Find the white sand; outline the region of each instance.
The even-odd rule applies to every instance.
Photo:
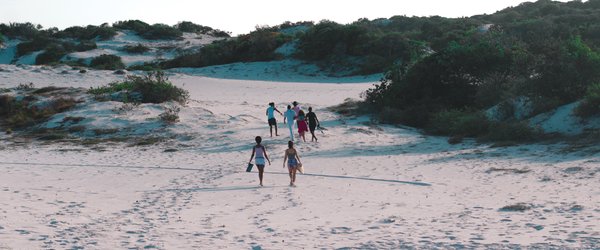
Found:
[[[349,119],[324,110],[349,98],[356,98],[373,83],[341,84],[320,84],[217,79],[177,74],[170,77],[175,84],[190,90],[193,101],[181,111],[181,122],[170,129],[179,134],[189,134],[189,139],[179,138],[157,146],[129,147],[124,143],[107,144],[94,148],[69,144],[19,143],[3,140],[0,148],[0,249],[71,248],[112,249],[135,248],[184,249],[270,249],[359,248],[396,249],[408,247],[423,248],[516,248],[522,247],[557,248],[598,248],[600,243],[600,213],[599,150],[592,148],[576,149],[571,153],[561,151],[570,147],[560,144],[494,148],[469,142],[457,145],[448,145],[445,138],[424,136],[413,130],[372,124],[364,117]],[[273,100],[280,109],[293,100],[315,108],[323,126],[329,128],[317,143],[299,142],[297,146],[308,174],[298,176],[297,188],[288,187],[289,179],[281,164],[288,137],[279,116],[280,136],[269,139],[265,114],[266,104]],[[4,66],[5,71],[0,71],[0,88],[31,81],[39,87],[52,85],[82,87],[98,86],[123,77],[102,71],[60,74],[64,69]],[[259,188],[257,174],[244,172],[256,135],[262,136],[273,164],[266,167],[265,187]],[[499,208],[524,202],[531,208],[523,212],[501,212]],[[530,170],[518,173],[509,170]],[[166,149],[179,150],[168,153]]]

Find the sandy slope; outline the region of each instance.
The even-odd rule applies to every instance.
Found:
[[[323,109],[350,97],[355,98],[371,84],[318,84],[227,80],[177,74],[170,77],[173,82],[190,90],[193,100],[181,113],[181,123],[171,129],[188,136],[156,146],[128,147],[124,144],[108,144],[91,147],[67,144],[19,143],[2,141],[0,150],[0,248],[84,248],[239,249],[363,248],[394,249],[406,247],[423,248],[505,248],[533,247],[600,248],[600,181],[600,160],[597,147],[579,149],[560,144],[494,148],[469,142],[449,146],[444,138],[423,136],[411,129],[389,127],[371,123],[367,117],[344,118]],[[298,177],[298,187],[288,187],[288,178],[282,166],[283,151],[288,138],[283,128],[279,137],[269,138],[264,111],[268,102],[275,101],[280,108],[292,100],[313,106],[327,130],[317,143],[298,143],[298,149],[309,173]],[[6,67],[0,74],[0,88],[33,81],[39,87],[49,85],[87,87],[100,85],[119,78],[109,72],[92,71],[87,74],[59,74],[60,69]],[[255,135],[262,135],[273,162],[267,169],[265,187],[259,188],[256,174],[244,172]],[[529,209],[522,212],[502,212],[499,208],[524,202]]]

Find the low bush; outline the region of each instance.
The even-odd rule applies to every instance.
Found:
[[[489,129],[487,134],[483,135],[479,138],[482,141],[492,141],[499,142],[504,141],[525,142],[532,141],[537,138],[541,137],[541,132],[535,129],[530,127],[526,122],[495,122],[490,124]]]
[[[91,40],[81,40],[79,44],[74,47],[74,51],[76,51],[80,52],[92,50],[97,48],[97,43]]]
[[[596,83],[588,87],[588,89],[584,98],[579,105],[574,111],[575,115],[576,115],[582,118],[587,118],[596,115],[600,114],[600,83]]]
[[[183,33],[179,30],[173,27],[163,24],[155,24],[151,26],[150,25],[149,29],[139,35],[143,37],[144,38],[152,40],[167,40],[178,39],[182,37]]]
[[[31,104],[30,101],[34,98],[25,98],[21,100],[18,100],[11,96],[3,95],[0,98],[0,118],[5,121],[4,125],[16,128],[29,126],[46,120],[55,114],[63,112],[73,107],[78,103],[73,98],[60,98],[50,101],[46,106],[40,107]]]
[[[189,92],[173,85],[162,71],[157,71],[155,72],[150,72],[144,76],[138,76],[132,75],[128,76],[124,82],[114,82],[106,86],[95,88],[91,88],[88,92],[95,95],[105,95],[124,91],[127,95],[127,100],[135,100],[134,96],[136,93],[142,96],[140,102],[145,103],[161,103],[169,101],[174,101],[183,104],[187,103],[189,96]]]
[[[211,27],[200,25],[187,21],[182,21],[175,25],[174,27],[179,30],[183,32],[194,33],[204,34],[208,34],[217,37],[230,37],[230,33],[223,31],[211,28]]]
[[[123,47],[123,51],[124,51],[131,54],[141,54],[149,51],[151,49],[147,47],[140,43],[136,44],[138,45],[127,45]]]
[[[140,36],[146,39],[154,40],[158,40],[162,39],[166,40],[175,39],[179,39],[183,35],[182,31],[178,30],[177,28],[173,27],[163,24],[159,24],[149,25],[149,24],[139,20],[129,20],[127,21],[120,21],[113,24],[113,28],[124,30],[131,30],[135,32]]]
[[[35,51],[38,51],[43,50],[53,42],[53,40],[49,38],[45,37],[39,37],[30,41],[19,43],[16,48],[17,48],[16,53],[16,57],[20,57]]]
[[[101,40],[107,40],[113,37],[117,34],[116,29],[107,25],[97,26],[89,25],[85,27],[76,26],[70,27],[58,32],[55,36],[61,38],[71,38],[83,40],[91,40],[97,38]]]
[[[436,113],[432,118],[427,127],[426,131],[432,134],[441,135],[467,137],[476,137],[487,134],[490,124],[490,123],[484,114],[480,112],[474,112],[454,110],[444,111]]]
[[[106,70],[110,70],[122,69],[126,68],[120,57],[115,55],[109,55],[105,54],[94,58],[91,60],[90,67],[97,69]]]
[[[0,95],[0,116],[12,113],[13,112],[15,99],[13,96],[9,95]]]
[[[127,69],[129,71],[133,71],[137,70],[144,71],[157,71],[161,70],[160,66],[155,63],[148,63],[147,61],[147,63],[136,65],[129,66]]]
[[[30,82],[31,83],[24,84],[26,83],[21,83],[17,85],[16,90],[27,91],[31,90],[35,88],[35,85],[34,84]]]
[[[175,123],[179,121],[179,115],[180,109],[178,106],[174,105],[169,105],[165,107],[165,111],[159,115],[160,120],[166,123]]]
[[[161,63],[161,67],[165,68],[188,67],[199,67],[240,62],[267,61],[278,59],[282,57],[274,51],[285,43],[291,41],[292,37],[276,32],[271,31],[267,28],[261,28],[248,34],[232,39],[216,41],[209,45],[203,47],[196,53],[183,55],[171,60]]]
[[[35,25],[31,23],[27,22],[28,23],[18,23],[0,24],[0,32],[7,37],[18,38],[23,40],[27,40],[32,39],[40,34],[40,30],[43,28],[39,25]]]
[[[49,64],[58,63],[62,57],[69,53],[68,52],[63,46],[55,44],[52,44],[46,48],[44,52],[38,55],[35,60],[35,64],[38,65],[47,65]]]

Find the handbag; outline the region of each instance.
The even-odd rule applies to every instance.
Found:
[[[303,174],[304,174],[304,170],[303,165],[302,163],[298,163],[297,167],[297,171]]]
[[[248,165],[246,169],[246,172],[251,172],[252,170],[253,164],[252,163],[248,163]]]

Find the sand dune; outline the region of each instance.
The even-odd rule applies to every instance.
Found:
[[[597,149],[592,147],[570,152],[567,144],[530,145],[496,148],[468,141],[457,145],[448,145],[446,138],[425,136],[412,129],[387,126],[371,122],[368,117],[342,117],[325,109],[348,98],[358,98],[372,83],[335,84],[297,83],[218,79],[172,73],[171,81],[190,90],[193,101],[179,113],[181,122],[170,128],[176,134],[187,135],[157,145],[132,147],[122,143],[108,143],[91,147],[69,143],[51,144],[40,142],[20,143],[3,139],[0,148],[0,248],[32,249],[43,248],[80,248],[103,249],[144,248],[175,249],[258,249],[345,248],[368,249],[432,248],[595,248],[600,247],[600,181],[600,161]],[[288,137],[279,116],[280,136],[269,139],[265,113],[268,102],[274,101],[280,108],[296,99],[303,107],[312,106],[327,129],[317,143],[296,142],[308,174],[298,176],[297,187],[291,188],[282,160]],[[108,72],[92,71],[88,74],[57,74],[62,70],[23,66],[8,68],[0,73],[0,87],[10,87],[26,81],[40,87],[52,85],[82,87],[99,86],[120,78]],[[245,166],[250,156],[253,137],[261,135],[274,164],[266,167],[265,187],[259,187],[256,172],[245,173]]]

